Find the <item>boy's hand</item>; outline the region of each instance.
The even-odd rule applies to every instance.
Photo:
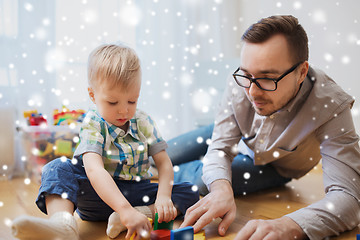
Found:
[[[131,207],[132,208],[127,208],[122,211],[120,215],[121,223],[128,229],[125,239],[130,239],[131,236],[135,233],[136,233],[136,238],[135,236],[134,240],[138,240],[142,237],[149,236],[152,227],[147,217],[143,214]]]
[[[173,203],[169,197],[162,196],[158,196],[155,202],[155,212],[159,213],[158,214],[158,221],[161,222],[168,222],[176,218],[177,214],[177,210],[174,206]]]

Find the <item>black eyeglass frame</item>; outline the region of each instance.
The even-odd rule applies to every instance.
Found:
[[[255,83],[256,85],[256,86],[265,91],[273,91],[277,90],[277,83],[286,76],[292,72],[303,62],[299,62],[291,67],[291,68],[284,73],[278,78],[254,78],[239,74],[236,73],[240,70],[240,67],[232,74],[235,81],[239,86],[246,88],[250,88],[252,83]],[[260,84],[256,81],[259,80],[269,80],[274,82],[275,84],[275,89],[271,90],[262,88]],[[241,85],[239,81],[236,78],[236,76],[243,77],[249,80],[250,81],[250,85],[248,87]]]

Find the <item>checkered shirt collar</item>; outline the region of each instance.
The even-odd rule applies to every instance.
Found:
[[[104,120],[108,128],[108,131],[110,135],[111,140],[114,141],[118,138],[120,137],[124,138],[127,134],[129,134],[134,138],[140,140],[140,138],[138,134],[137,123],[136,125],[136,120],[133,116],[133,118],[129,120],[129,125],[126,131],[125,131],[119,127],[116,126]]]

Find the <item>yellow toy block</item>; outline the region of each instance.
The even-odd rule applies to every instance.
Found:
[[[206,240],[205,233],[205,231],[203,230],[199,232],[194,234],[194,240]]]
[[[41,157],[45,157],[51,154],[53,150],[53,144],[52,144],[48,142],[44,151],[43,152],[39,152],[38,156]]]
[[[24,111],[23,114],[25,118],[29,118],[32,114],[37,114],[38,113],[37,110],[27,110],[29,111]]]
[[[60,156],[72,157],[73,154],[72,149],[72,143],[71,141],[58,139],[58,140],[55,141],[55,155]]]
[[[144,240],[150,239],[150,234],[149,232],[148,237],[143,238],[143,237],[139,239]],[[130,238],[130,240],[134,240],[135,236],[136,233],[134,233]],[[153,220],[150,218],[148,218],[149,221],[151,225],[153,224]]]

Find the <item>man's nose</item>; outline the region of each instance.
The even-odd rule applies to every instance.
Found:
[[[249,90],[249,94],[252,96],[258,96],[263,94],[263,90],[261,89],[253,82],[250,87]]]

